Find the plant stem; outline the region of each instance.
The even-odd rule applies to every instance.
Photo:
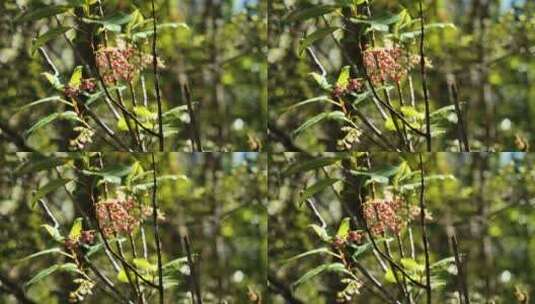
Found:
[[[425,134],[427,147],[427,151],[431,152],[432,148],[431,143],[431,136],[430,113],[430,109],[428,92],[427,85],[425,65],[424,42],[425,33],[424,26],[424,20],[422,0],[420,0],[419,4],[420,12],[421,38],[420,43],[420,64],[422,81],[422,85],[424,97],[425,105],[425,116],[426,130]]]
[[[156,169],[154,153],[151,153],[152,160],[153,178],[153,190],[152,201],[153,215],[154,235],[156,246],[158,262],[158,269],[159,281],[158,285],[159,295],[160,304],[164,303],[163,273],[162,262],[161,249],[161,245],[159,232],[158,219],[157,190]]]
[[[153,67],[154,74],[155,80],[155,87],[156,97],[158,109],[159,136],[159,149],[162,153],[164,150],[164,140],[163,127],[162,108],[162,104],[160,94],[159,77],[157,69],[158,62],[157,61],[156,45],[157,39],[157,33],[156,20],[154,0],[151,1],[152,7],[153,29],[154,33],[152,45]]]
[[[424,173],[422,155],[421,153],[419,155],[421,176],[420,179],[421,184],[420,201],[420,222],[422,230],[422,239],[424,248],[425,258],[425,266],[426,282],[425,287],[427,295],[427,303],[430,304],[432,299],[431,294],[430,266],[429,255],[428,241],[426,232],[425,217],[425,207],[424,196],[425,192]]]

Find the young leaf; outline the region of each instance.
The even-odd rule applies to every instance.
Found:
[[[344,87],[348,84],[350,77],[350,66],[344,66],[341,71],[338,77],[336,84],[337,86]]]
[[[306,273],[300,278],[297,281],[292,284],[292,288],[295,288],[307,281],[322,273],[323,272],[328,272],[343,273],[351,275],[351,273],[345,269],[345,266],[341,263],[330,263],[332,264],[327,264],[321,265],[311,270]]]
[[[350,219],[351,218],[347,217],[343,219],[340,224],[337,231],[336,236],[341,238],[344,239],[346,238],[349,232],[350,228]]]
[[[78,88],[80,86],[82,77],[82,73],[83,67],[81,66],[77,66],[74,70],[72,74],[69,82],[69,86],[74,88]]]
[[[69,233],[69,239],[73,240],[77,240],[80,236],[82,231],[82,218],[78,217],[80,218],[76,218],[73,224]]]
[[[54,191],[60,187],[64,185],[70,181],[69,179],[57,179],[49,182],[44,186],[38,189],[37,191],[32,198],[30,202],[31,209],[35,207],[36,202],[44,197],[48,194]]]
[[[108,182],[117,184],[121,184],[121,178],[128,175],[132,170],[132,166],[128,165],[124,165],[116,164],[105,168],[100,171],[82,170],[82,173],[89,175],[93,175],[102,177]]]
[[[326,77],[319,74],[315,72],[312,72],[308,74],[311,76],[312,76],[315,81],[320,87],[321,88],[326,91],[330,91],[332,87],[326,78]]]

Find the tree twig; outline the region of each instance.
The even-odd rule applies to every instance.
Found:
[[[425,33],[424,26],[424,22],[423,7],[422,0],[419,1],[420,17],[421,32],[420,49],[420,64],[422,81],[422,85],[424,97],[425,107],[425,116],[426,130],[425,134],[427,147],[427,151],[432,152],[431,139],[430,109],[429,98],[428,93],[426,75],[425,65],[424,42]]]
[[[157,68],[158,64],[156,48],[157,34],[155,7],[154,0],[151,1],[152,6],[153,30],[154,31],[152,45],[153,69],[155,80],[155,88],[156,98],[158,110],[159,136],[159,147],[161,152],[165,151],[164,150],[164,142],[163,125],[162,108],[162,104],[160,94],[159,77]]]
[[[461,299],[461,304],[470,304],[470,301],[468,291],[465,274],[464,273],[464,269],[458,247],[458,242],[454,233],[450,238],[454,253],[455,261],[457,269],[457,273],[460,297],[464,298],[464,303]]]
[[[156,168],[154,153],[151,153],[152,160],[153,176],[153,189],[152,202],[153,214],[154,236],[156,244],[156,248],[158,261],[158,268],[159,282],[158,286],[159,294],[160,304],[164,303],[163,273],[162,263],[161,248],[158,221],[157,189]]]
[[[432,303],[431,290],[430,267],[428,242],[426,230],[425,219],[425,205],[424,196],[425,192],[424,173],[422,155],[420,152],[419,156],[421,176],[420,177],[421,186],[420,197],[420,222],[422,230],[422,238],[424,250],[425,258],[425,266],[426,282],[425,287],[427,295],[427,303],[430,304]]]
[[[203,304],[203,302],[199,282],[200,284],[199,279],[197,271],[196,263],[197,262],[193,260],[193,254],[191,250],[191,245],[190,241],[189,236],[185,235],[183,239],[184,239],[185,247],[186,247],[188,263],[190,268],[191,284],[191,289],[192,287],[191,293],[193,298],[196,299],[196,303],[199,304]]]

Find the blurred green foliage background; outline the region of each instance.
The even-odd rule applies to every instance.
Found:
[[[533,182],[535,175],[535,155],[520,153],[489,154],[485,153],[423,153],[426,182],[425,202],[434,219],[426,224],[432,263],[454,255],[449,235],[454,232],[457,236],[461,253],[466,256],[467,283],[472,303],[526,303],[518,300],[516,289],[533,293],[533,270],[535,266],[535,244],[532,236],[535,230],[535,188]],[[270,200],[268,208],[269,224],[269,276],[271,292],[270,303],[284,303],[293,296],[296,303],[334,303],[337,292],[343,288],[337,273],[324,273],[308,281],[293,291],[291,285],[307,272],[320,265],[334,262],[334,258],[328,255],[311,255],[290,263],[284,263],[286,259],[316,248],[328,246],[321,242],[309,225],[319,223],[317,218],[300,198],[304,190],[328,176],[344,181],[333,185],[341,199],[328,187],[314,195],[316,206],[327,224],[328,230],[334,234],[342,218],[356,215],[358,195],[371,195],[366,187],[361,189],[348,177],[347,166],[349,158],[355,171],[357,158],[362,159],[362,155],[347,155],[331,165],[324,166],[325,171],[319,169],[307,170],[303,169],[287,174],[289,168],[296,168],[312,159],[301,153],[285,153],[270,155],[269,190]],[[366,169],[361,160],[358,168],[367,172],[388,172],[404,163],[408,165],[413,172],[419,169],[418,154],[370,153],[371,169]],[[445,278],[446,286],[433,290],[433,303],[459,303],[456,294],[458,287],[456,277],[451,273]],[[393,293],[397,291],[395,285],[385,281],[385,275],[370,252],[359,257],[360,263]],[[376,296],[366,288],[360,288],[361,295],[356,295],[350,303],[384,303],[382,299]],[[416,245],[416,260],[423,263],[424,259],[419,222],[411,223]],[[385,190],[393,191],[395,176],[389,176],[386,183],[375,183],[376,197],[381,198],[385,195]],[[418,205],[419,190],[418,183],[419,178],[415,178],[416,189],[408,194],[409,203]],[[323,153],[322,157],[334,157],[342,154]],[[408,241],[406,230],[402,235],[406,245]],[[422,295],[416,303],[425,303]]]
[[[159,209],[166,218],[159,223],[164,263],[187,255],[182,237],[187,234],[191,238],[193,252],[198,255],[200,265],[199,274],[202,293],[205,303],[248,303],[251,291],[261,296],[265,293],[265,281],[267,261],[267,216],[265,210],[267,195],[267,160],[265,156],[257,153],[189,154],[169,153],[156,155],[159,184],[158,196]],[[35,191],[60,175],[74,180],[66,185],[75,199],[74,203],[61,187],[51,192],[44,198],[61,225],[61,231],[69,231],[74,218],[82,216],[81,210],[91,213],[90,193],[102,192],[102,184],[95,186],[93,176],[83,175],[80,165],[91,159],[95,160],[96,154],[57,153],[45,158],[36,154],[18,153],[1,156],[0,205],[0,303],[21,303],[11,296],[38,272],[54,264],[64,263],[69,260],[60,255],[45,255],[20,263],[21,258],[42,250],[58,246],[40,225],[52,223],[39,206],[32,207],[30,203]],[[130,172],[128,176],[123,174],[113,183],[108,183],[110,197],[114,197],[118,189],[126,187],[132,173],[148,172],[147,185],[151,185],[151,160],[148,154],[102,153],[104,172],[111,168],[117,172]],[[37,303],[67,303],[67,296],[75,287],[73,280],[77,274],[58,272],[27,288],[27,296]],[[190,288],[188,276],[182,276],[177,287],[166,289],[166,303],[191,303],[187,300]],[[112,280],[124,293],[128,292],[128,285],[117,281],[117,275],[101,250],[91,258],[94,264]],[[150,263],[156,263],[156,256],[151,219],[145,225]],[[94,295],[87,297],[87,303],[116,303],[114,299],[96,287]],[[147,191],[140,191],[136,196],[138,200],[151,204],[151,187]],[[62,163],[56,170],[41,167],[55,161]],[[134,234],[138,248],[142,248],[138,229]],[[154,292],[148,303],[156,303],[158,294]],[[107,180],[117,179],[110,175]],[[84,220],[84,230],[88,227]]]

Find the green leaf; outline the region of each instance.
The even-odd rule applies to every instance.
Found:
[[[389,26],[401,20],[401,14],[392,15],[392,14],[387,13],[385,14],[371,19],[351,18],[350,17],[350,21],[357,24],[361,23],[370,25],[370,29],[382,32],[388,32]]]
[[[139,269],[143,271],[150,272],[154,272],[158,270],[158,269],[157,265],[152,264],[147,260],[143,258],[136,258],[134,259],[133,260],[133,264]]]
[[[78,217],[80,218],[76,218],[73,224],[69,233],[69,239],[72,240],[79,240],[77,239],[81,236],[82,228],[82,218]]]
[[[324,120],[331,120],[346,121],[345,113],[341,111],[335,111],[331,112],[328,112],[319,114],[311,118],[306,121],[299,127],[294,131],[292,135],[295,137],[307,129],[319,123]]]
[[[158,24],[156,30],[157,33],[161,32],[162,29],[168,28],[181,29],[189,31],[190,30],[189,26],[185,23],[161,23],[163,24]],[[133,41],[136,41],[140,39],[146,39],[154,35],[154,30],[152,28],[143,31],[135,32],[132,36]]]
[[[442,259],[430,265],[430,268],[439,268],[446,267],[454,263],[455,263],[455,257],[448,257],[443,259]]]
[[[27,282],[25,283],[25,287],[28,287],[44,279],[52,274],[57,271],[74,272],[78,272],[78,269],[75,263],[67,263],[66,264],[58,265],[57,264],[47,268],[43,270],[38,273],[31,279]]]
[[[341,180],[334,178],[326,178],[328,179],[324,179],[320,180],[313,185],[304,190],[299,199],[300,202],[304,201],[327,187],[332,185]]]
[[[456,26],[452,23],[431,23],[433,24],[428,24],[424,26],[424,32],[427,32],[432,29],[442,29],[449,28],[456,29]],[[420,37],[421,33],[421,30],[415,30],[417,31],[406,32],[401,34],[400,36],[400,40],[403,41],[413,39]]]
[[[85,23],[94,24],[99,24],[103,25],[105,29],[114,32],[121,32],[121,25],[126,24],[130,22],[134,16],[130,14],[125,14],[121,12],[103,19],[99,19],[83,18],[82,19]]]
[[[336,156],[332,157],[319,157],[312,159],[307,160],[298,162],[292,164],[282,172],[282,176],[289,176],[299,172],[303,173],[304,172],[320,168],[334,164],[349,156],[345,153],[340,153]]]
[[[384,276],[384,280],[389,283],[396,283],[396,279],[394,274],[391,268],[389,268],[385,274]]]
[[[125,283],[129,283],[128,277],[125,270],[123,268],[117,275],[117,280],[120,282]]]
[[[134,109],[134,113],[139,117],[142,119],[155,119],[157,118],[157,114],[152,112],[147,108],[143,106],[135,106]]]
[[[311,7],[303,9],[299,9],[292,12],[287,16],[286,20],[290,22],[298,21],[302,21],[322,16],[330,13],[334,11],[340,7],[336,5],[316,5]]]
[[[188,177],[184,175],[162,175],[164,176],[157,177],[156,182],[157,185],[159,185],[164,181],[189,181]],[[137,193],[142,191],[146,191],[150,189],[154,186],[154,182],[148,182],[146,183],[142,183],[134,185],[132,189],[134,193]]]
[[[64,111],[66,112],[58,113],[54,113],[47,116],[41,119],[37,122],[24,133],[24,136],[27,138],[32,135],[35,131],[49,124],[58,119],[62,119],[72,121],[76,121],[81,122],[76,113],[72,111]]]
[[[50,73],[46,72],[44,72],[40,74],[44,76],[45,76],[50,84],[57,90],[59,91],[63,91],[64,87],[64,86],[59,78],[59,75],[54,75]]]
[[[306,273],[300,278],[295,282],[292,284],[292,288],[296,288],[297,287],[303,283],[311,279],[324,272],[328,272],[341,273],[352,275],[350,272],[345,269],[345,266],[341,263],[330,263],[332,264],[327,264],[321,265],[311,270]]]
[[[18,260],[18,262],[24,262],[37,257],[49,254],[53,254],[58,253],[63,254],[68,256],[70,255],[62,251],[59,247],[54,247],[56,248],[52,248],[40,251],[30,255]]]
[[[56,241],[61,243],[64,241],[64,237],[61,234],[58,229],[47,224],[43,224],[45,225],[41,225],[41,227],[45,228],[51,237]]]
[[[61,187],[70,181],[69,179],[57,179],[49,182],[44,186],[38,189],[37,191],[32,198],[30,202],[30,204],[31,208],[35,208],[35,203],[36,205],[37,201],[41,199],[50,193]]]
[[[352,255],[351,257],[354,259],[358,258],[361,255],[372,248],[373,248],[373,244],[371,242],[367,242],[367,243],[357,246],[356,250]]]
[[[308,74],[311,76],[312,76],[315,81],[320,87],[321,88],[326,91],[330,91],[332,87],[329,83],[326,77],[319,74],[315,72],[312,72]]]
[[[72,74],[69,82],[69,86],[75,88],[79,88],[79,87],[81,83],[83,67],[81,66],[77,66],[74,70]]]
[[[325,27],[327,28],[322,28],[317,30],[311,34],[306,37],[302,39],[299,48],[299,53],[301,56],[305,49],[312,45],[314,42],[318,41],[340,29],[339,27]]]
[[[53,96],[49,97],[37,100],[25,105],[21,107],[16,110],[16,114],[20,112],[36,105],[42,104],[47,102],[58,101],[67,105],[71,106],[73,105],[69,102],[63,99],[59,96]]]
[[[312,224],[308,226],[311,227],[319,238],[323,241],[326,242],[330,242],[331,238],[325,228],[315,224]]]
[[[341,71],[338,77],[336,84],[337,86],[344,87],[348,84],[350,77],[350,66],[344,66]]]
[[[337,254],[329,250],[330,249],[326,247],[323,247],[311,250],[310,250],[300,254],[287,259],[283,261],[283,264],[289,263],[307,256],[318,254],[328,254],[336,257],[340,257]]]
[[[43,46],[49,41],[65,33],[72,28],[70,27],[66,27],[62,26],[60,27],[51,29],[44,34],[38,37],[33,41],[31,49],[31,53],[34,54],[37,49]]]
[[[105,181],[110,183],[121,184],[121,178],[125,176],[129,175],[132,170],[132,165],[125,165],[117,164],[105,168],[99,171],[83,170],[81,171],[86,175],[91,175],[103,177]]]
[[[339,226],[337,231],[336,236],[341,238],[344,239],[346,238],[350,230],[350,219],[349,217],[345,217],[341,222]]]
[[[15,175],[20,176],[29,173],[35,173],[44,170],[51,169],[63,165],[67,162],[67,158],[60,158],[46,157],[42,159],[32,159],[27,162],[23,164],[15,170]]]
[[[284,110],[284,112],[286,112],[290,111],[307,104],[317,102],[325,101],[333,103],[336,103],[327,96],[320,96],[312,98],[300,102],[291,106]]]
[[[372,182],[375,182],[383,184],[387,184],[389,182],[389,178],[397,174],[402,166],[397,166],[387,165],[383,167],[382,168],[372,172],[361,171],[355,170],[351,170],[350,173],[357,176],[361,175],[370,177],[370,179],[365,183],[368,184]]]
[[[421,264],[418,263],[418,262],[411,258],[401,258],[401,261],[400,261],[403,267],[410,272],[415,272],[420,273],[424,271],[425,271],[425,266]]]
[[[49,5],[44,7],[30,10],[15,19],[16,24],[17,23],[31,21],[33,21],[52,16],[64,13],[71,7],[67,5]]]

